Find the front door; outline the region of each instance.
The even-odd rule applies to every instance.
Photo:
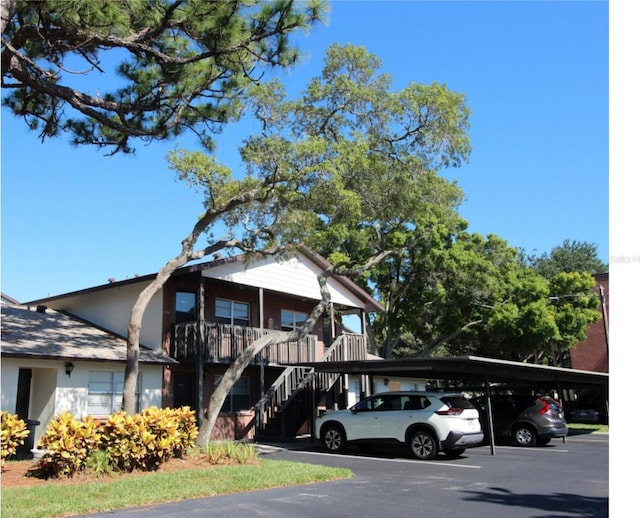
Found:
[[[18,380],[16,404],[16,413],[19,418],[25,421],[29,418],[29,409],[32,373],[32,369],[19,368]]]
[[[173,377],[174,379],[174,407],[177,408],[184,406],[188,406],[192,409],[197,410],[197,403],[195,399],[195,375],[186,373],[175,373]]]

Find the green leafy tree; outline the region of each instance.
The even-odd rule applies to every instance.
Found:
[[[327,4],[322,0],[217,1],[181,0],[8,0],[2,2],[2,88],[8,91],[3,103],[43,139],[57,136],[62,132],[70,132],[73,144],[87,144],[110,149],[111,153],[132,152],[131,141],[136,139],[145,143],[177,137],[186,131],[192,131],[207,149],[213,149],[212,135],[241,115],[246,88],[262,78],[266,67],[287,67],[298,59],[298,51],[289,45],[289,36],[294,31],[309,28],[323,17]]]
[[[468,111],[462,95],[451,92],[441,85],[428,86],[413,84],[397,92],[390,90],[391,78],[379,72],[380,60],[360,47],[334,45],[328,51],[322,75],[312,80],[299,99],[289,101],[277,81],[253,87],[251,109],[262,130],[246,139],[240,151],[246,170],[244,175],[234,175],[202,152],[173,152],[170,163],[181,178],[202,189],[205,195],[205,212],[184,243],[188,243],[189,253],[171,261],[161,271],[153,289],[158,289],[170,273],[180,265],[221,248],[236,246],[252,257],[269,254],[285,258],[303,244],[315,248],[322,244],[336,251],[328,255],[332,263],[319,277],[321,299],[301,329],[290,333],[271,333],[255,341],[227,370],[209,400],[207,415],[200,428],[198,444],[205,445],[228,392],[256,353],[272,343],[295,340],[307,334],[331,302],[325,282],[330,275],[339,274],[364,279],[372,268],[396,254],[402,254],[412,246],[410,229],[422,226],[423,204],[446,204],[445,213],[452,202],[460,200],[460,192],[436,176],[437,169],[444,166],[454,166],[466,159],[470,149],[467,135]],[[221,222],[227,227],[225,232],[236,237],[232,240],[215,240],[213,231]],[[209,236],[209,246],[196,252],[193,245],[204,232]]]
[[[404,257],[394,257],[394,262],[389,261],[385,264],[392,267],[391,273],[379,267],[375,273],[376,285],[383,300],[390,301],[387,314],[379,315],[376,324],[377,335],[381,337],[385,357],[479,354],[503,357],[513,357],[532,348],[538,339],[549,331],[544,325],[547,321],[538,309],[545,305],[548,288],[545,280],[523,264],[517,250],[495,235],[485,237],[460,230],[456,234],[446,233],[456,227],[448,227],[438,241],[419,241]]]
[[[11,0],[2,3],[2,87],[9,92],[2,102],[45,139],[69,131],[74,144],[88,144],[111,149],[111,153],[132,152],[131,139],[148,142],[176,137],[188,130],[196,134],[206,149],[214,148],[211,135],[242,114],[247,88],[258,81],[269,67],[286,67],[296,62],[298,52],[288,44],[293,31],[308,29],[323,16],[327,5],[320,0],[301,3],[290,0],[254,1],[144,0],[117,1],[107,0],[49,1]],[[223,186],[230,172],[214,162],[209,169],[210,178],[199,177],[196,165],[189,180],[208,190],[217,203],[196,224],[192,232],[182,243],[181,253],[162,268],[153,284],[141,293],[132,310],[127,330],[127,360],[122,408],[132,414],[135,408],[135,389],[138,367],[140,333],[144,311],[151,298],[176,268],[203,255],[194,249],[197,238],[217,216],[244,202],[245,193]],[[245,248],[236,239],[214,243],[205,250],[211,252],[227,247]],[[97,85],[104,86],[105,64],[115,66],[106,83],[114,88],[98,92]],[[258,199],[261,195],[254,183],[249,189]],[[79,75],[91,77],[86,83],[78,81]],[[83,91],[80,84],[91,85]]]
[[[553,248],[550,253],[544,253],[539,256],[530,256],[529,261],[533,268],[546,278],[551,279],[559,273],[582,272],[586,272],[592,275],[608,271],[608,266],[598,258],[597,245],[590,243],[564,240],[562,244]]]
[[[131,139],[148,142],[176,137],[187,131],[195,133],[206,149],[213,149],[212,135],[242,114],[248,88],[259,81],[269,67],[285,67],[294,63],[299,55],[288,43],[293,31],[310,29],[326,12],[326,3],[320,0],[301,3],[290,0],[276,0],[257,3],[251,0],[206,2],[191,0],[117,1],[107,0],[51,1],[11,0],[2,3],[2,88],[9,92],[2,102],[44,139],[69,131],[74,144],[87,144],[111,149],[111,153],[132,152]],[[225,184],[231,172],[213,161],[208,164],[207,175],[203,175],[196,165],[181,174],[197,187],[206,189],[212,203],[205,202],[208,209],[183,241],[180,254],[164,266],[153,283],[141,293],[132,310],[128,326],[127,347],[123,409],[132,414],[135,408],[135,386],[138,372],[139,340],[143,314],[153,294],[159,290],[174,270],[187,262],[224,248],[235,247],[244,251],[246,244],[234,239],[215,241],[203,250],[195,250],[196,240],[217,218],[251,198],[254,202],[263,198],[265,186],[249,179],[241,186]],[[113,72],[107,77],[114,85],[112,90],[97,91],[97,85],[104,88],[106,65],[113,65]],[[91,76],[93,80],[79,81],[79,76]]]
[[[443,203],[439,209],[436,205],[422,204],[416,208],[424,213],[418,229],[406,229],[406,240],[411,244],[403,254],[394,255],[370,273],[369,282],[375,289],[375,294],[385,307],[385,311],[377,315],[371,325],[374,331],[373,352],[385,358],[415,356],[419,355],[426,342],[431,341],[433,332],[437,327],[436,320],[440,314],[438,303],[439,293],[442,293],[443,271],[438,264],[443,262],[446,255],[454,244],[453,236],[466,227],[466,222],[453,210],[458,204],[457,187],[451,186],[457,190],[451,190],[448,204]]]
[[[470,147],[467,134],[469,110],[462,95],[451,91],[441,84],[412,84],[397,93],[389,93],[391,77],[384,75],[372,75],[380,61],[358,48],[350,48],[340,57],[335,47],[329,50],[328,60],[333,60],[320,77],[312,82],[296,111],[303,115],[298,131],[320,139],[329,146],[324,154],[322,170],[336,173],[328,185],[314,191],[313,200],[321,206],[329,200],[335,207],[334,213],[319,221],[306,242],[336,263],[367,258],[375,250],[393,249],[403,257],[422,242],[435,242],[451,227],[461,225],[457,209],[464,196],[460,189],[437,174],[442,167],[455,167],[468,158]],[[366,288],[387,280],[390,284],[398,280],[399,273],[386,279],[377,270],[391,272],[396,264],[402,264],[402,258],[389,256],[385,262],[358,280]],[[386,299],[385,321],[390,324],[395,320],[394,307],[400,296],[396,294],[394,299]],[[347,59],[362,65],[346,74],[337,67]],[[388,352],[392,347],[388,342],[381,346]]]
[[[550,282],[550,296],[551,306],[554,319],[558,328],[558,336],[545,341],[538,352],[538,358],[545,358],[548,363],[558,366],[568,366],[568,352],[580,342],[586,339],[588,325],[598,321],[602,316],[598,310],[599,302],[599,295],[592,290],[595,286],[595,280],[589,272],[560,272],[553,277]]]
[[[376,330],[386,348],[385,356],[479,355],[521,361],[559,365],[565,364],[568,351],[584,338],[588,324],[599,320],[597,295],[590,291],[594,282],[588,273],[560,273],[549,281],[529,266],[520,253],[498,237],[460,232],[437,243],[424,243],[422,248],[415,246],[403,257],[396,256],[376,268],[372,275],[385,301],[394,300],[387,306],[388,312],[377,317]]]

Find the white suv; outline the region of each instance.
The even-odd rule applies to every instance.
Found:
[[[408,446],[415,457],[422,460],[435,458],[440,451],[450,457],[458,457],[468,448],[482,445],[484,436],[481,427],[478,410],[460,393],[451,393],[403,391],[382,393],[368,397],[346,410],[328,411],[316,419],[315,436],[328,451],[339,452],[349,443],[359,444],[388,443]]]

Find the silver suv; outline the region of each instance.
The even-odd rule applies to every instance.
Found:
[[[422,460],[435,458],[440,451],[450,457],[458,457],[468,448],[482,445],[484,437],[479,419],[479,413],[463,395],[458,393],[447,393],[404,391],[381,393],[368,397],[346,410],[328,411],[316,419],[315,436],[328,451],[335,452],[341,451],[349,444],[365,444],[384,443],[408,446],[415,457]]]

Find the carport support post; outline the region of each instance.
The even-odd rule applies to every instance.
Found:
[[[490,443],[490,447],[491,455],[495,455],[496,451],[495,446],[495,442],[493,420],[493,416],[491,400],[490,391],[490,385],[488,375],[485,375],[485,387],[487,408],[488,424],[489,435]]]
[[[316,419],[318,414],[317,399],[317,372],[313,369],[311,380],[311,392],[310,425],[310,439],[312,443],[314,442],[316,423]]]
[[[556,389],[558,394],[558,398],[564,414],[564,405],[563,400],[562,393],[558,376],[556,376]],[[563,444],[566,444],[566,435],[562,437]]]

